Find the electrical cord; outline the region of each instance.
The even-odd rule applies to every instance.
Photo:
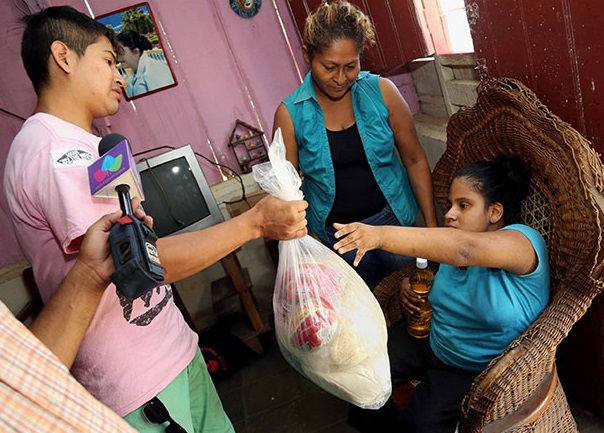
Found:
[[[26,121],[26,118],[23,117],[14,113],[9,111],[2,108],[0,108],[0,112],[11,116],[23,121]]]
[[[236,200],[226,201],[221,202],[220,204],[233,204],[245,201],[251,209],[250,204],[246,196],[245,187],[242,177],[235,171],[231,167],[218,163],[195,151],[193,152],[197,157],[201,158],[206,161],[215,166],[223,168],[227,170],[235,176],[239,182],[241,186],[241,198]],[[133,157],[135,157],[160,150],[165,149],[173,150],[177,148],[171,146],[159,146],[154,148],[138,152],[133,154]]]
[[[204,159],[217,167],[221,167],[226,169],[230,171],[234,175],[235,175],[240,184],[242,189],[241,198],[236,200],[228,201],[224,201],[220,204],[232,204],[244,201],[249,205],[250,205],[245,194],[245,188],[244,183],[240,175],[234,171],[231,167],[221,164],[217,163],[202,155],[196,152],[193,153],[198,156]]]

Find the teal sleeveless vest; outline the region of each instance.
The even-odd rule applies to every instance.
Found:
[[[388,123],[389,114],[379,86],[379,76],[363,71],[358,76],[351,89],[355,119],[369,164],[375,178],[387,201],[401,225],[408,226],[414,224],[418,211],[418,206],[409,182],[408,176],[397,154],[393,133]],[[302,189],[305,199],[309,204],[307,211],[308,228],[326,242],[325,222],[334,202],[335,194],[335,177],[323,114],[315,94],[312,76],[309,71],[302,85],[283,101],[290,114],[294,127],[299,153],[299,169],[305,174]]]

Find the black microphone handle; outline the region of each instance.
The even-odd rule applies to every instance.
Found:
[[[122,211],[122,216],[126,215],[131,216],[133,215],[133,210],[131,204],[131,198],[129,193],[130,187],[126,184],[121,184],[117,186],[116,185],[115,189],[118,193],[119,200],[120,204],[120,207]]]

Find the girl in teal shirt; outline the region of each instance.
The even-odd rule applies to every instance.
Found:
[[[530,167],[516,157],[502,157],[494,161],[480,161],[463,168],[455,174],[449,192],[450,208],[445,217],[446,228],[418,228],[378,226],[368,226],[360,223],[336,224],[338,241],[333,247],[341,253],[357,249],[354,264],[358,264],[367,251],[378,248],[395,253],[425,258],[441,263],[429,299],[434,307],[429,339],[415,340],[393,325],[389,345],[393,384],[421,378],[421,382],[414,390],[412,404],[403,412],[400,429],[405,432],[453,433],[458,419],[461,402],[475,377],[537,318],[549,302],[549,271],[546,245],[542,236],[532,228],[518,223],[521,202],[529,193]],[[409,315],[416,313],[422,300],[411,290],[407,280],[402,287],[403,307]]]

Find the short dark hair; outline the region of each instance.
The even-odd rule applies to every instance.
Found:
[[[117,42],[114,31],[84,14],[69,6],[57,6],[46,8],[38,12],[23,17],[21,21],[25,23],[26,27],[22,38],[21,53],[23,64],[37,94],[44,85],[48,84],[49,76],[49,68],[50,48],[53,42],[58,40],[63,42],[80,56],[84,55],[88,46],[96,42],[103,36],[107,37],[117,53]]]
[[[454,175],[453,179],[462,178],[469,182],[474,190],[484,197],[486,207],[498,202],[502,204],[504,211],[504,221],[505,225],[516,223],[520,220],[522,202],[530,193],[531,166],[516,155],[498,157],[495,161],[480,161],[472,163],[461,169]]]

